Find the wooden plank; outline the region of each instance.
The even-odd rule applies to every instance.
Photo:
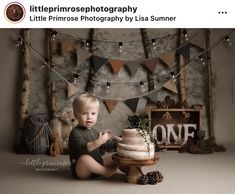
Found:
[[[167,145],[159,144],[158,147],[160,147],[162,149],[178,149],[182,147],[183,146],[179,144],[175,144]]]
[[[86,92],[91,93],[93,93],[95,82],[94,80],[96,80],[96,75],[94,69],[94,65],[92,61],[93,60],[90,60],[90,64],[88,76],[88,81],[86,87]],[[97,49],[96,45],[96,41],[95,41],[97,38],[97,29],[90,29],[89,38],[90,45],[89,52],[91,52],[93,55],[96,54]]]
[[[22,90],[20,104],[20,109],[19,128],[16,137],[16,144],[20,145],[22,138],[23,129],[25,122],[29,115],[29,104],[30,86],[30,47],[29,49],[30,41],[30,29],[26,29],[23,31],[24,47],[24,64],[23,77]]]
[[[49,64],[51,69],[54,69],[55,67],[54,59],[55,55],[56,47],[54,39],[53,35],[54,36],[53,32],[55,32],[51,29],[48,29],[48,34],[49,50]],[[49,86],[49,94],[50,110],[51,116],[55,116],[54,115],[56,111],[56,82],[52,80]],[[49,75],[50,77],[50,74]]]
[[[147,34],[147,30],[145,29],[140,29],[141,34],[142,38],[142,40],[144,48],[146,58],[152,58],[153,56],[153,54],[149,44],[149,39]],[[148,91],[150,91],[154,90],[154,75],[152,73],[148,73]],[[150,102],[149,100],[148,102]]]
[[[179,117],[180,124],[182,124],[183,120],[182,120],[183,117],[182,116],[183,114],[181,113],[185,112],[193,114],[196,114],[194,115],[190,115],[194,117],[193,118],[194,120],[197,114],[198,116],[197,120],[198,118],[197,124],[200,126],[200,119],[201,110],[199,109],[195,110],[197,109],[155,109],[150,111],[148,117],[150,122],[149,127],[151,130],[152,126],[152,121],[157,118],[153,118],[153,115],[157,117],[159,125],[160,124],[177,124],[177,118]],[[165,114],[167,112],[168,112],[173,116],[175,116],[172,119],[174,122],[167,121],[163,122],[163,119],[160,119],[159,116]],[[181,119],[180,117],[182,117]]]
[[[185,61],[184,57],[181,55],[179,55],[179,63],[178,68],[179,66],[179,72],[182,72],[179,75],[179,92],[181,105],[186,99],[186,94],[185,87],[186,89],[185,82],[185,70],[184,72],[185,64],[186,64]],[[185,37],[183,35],[182,30],[183,29],[179,30],[179,37],[180,41],[179,46],[183,46],[181,45],[185,43]]]
[[[207,60],[208,76],[208,110],[208,134],[209,138],[215,138],[214,131],[213,114],[213,107],[212,90],[212,74],[211,57],[210,40],[210,30],[206,30],[205,35],[206,41],[206,45],[207,53],[206,51],[207,58],[206,56]]]
[[[29,115],[29,104],[30,86],[30,49],[28,45],[30,45],[30,31],[31,30],[28,29],[24,30],[24,63],[23,80],[23,84],[21,96],[20,117],[20,126],[22,127],[24,124],[25,118],[26,120]]]

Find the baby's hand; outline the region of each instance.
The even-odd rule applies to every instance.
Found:
[[[98,139],[99,144],[101,145],[105,143],[106,143],[109,138],[109,134],[107,132],[101,133],[103,132],[100,132],[97,141]]]
[[[108,133],[108,137],[109,139],[112,138],[112,131],[110,130],[105,130],[107,131],[103,132],[103,134],[106,133]]]

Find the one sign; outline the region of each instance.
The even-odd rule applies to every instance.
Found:
[[[190,137],[194,138],[196,133],[196,131],[200,129],[200,113],[201,109],[151,109],[148,111],[149,121],[149,126],[152,132],[152,135],[154,139],[158,144],[159,145],[175,145],[179,147],[180,147],[187,142],[188,138]]]

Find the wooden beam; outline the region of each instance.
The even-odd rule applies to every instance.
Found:
[[[206,47],[207,50],[206,55],[207,62],[208,74],[208,110],[207,108],[208,114],[208,135],[210,139],[213,138],[215,138],[214,132],[213,115],[213,107],[212,90],[212,72],[211,57],[210,40],[210,31],[209,29],[205,31]]]
[[[149,44],[149,39],[147,34],[147,30],[144,28],[145,29],[140,29],[141,34],[142,38],[142,40],[144,48],[146,58],[152,58],[153,56],[152,50]],[[148,91],[150,91],[154,90],[154,75],[152,73],[148,73]]]
[[[182,72],[179,75],[179,95],[181,104],[183,104],[183,103],[186,99],[186,92],[185,87],[186,89],[185,82],[185,72],[184,70],[186,62],[185,61],[184,57],[181,55],[179,55],[179,62],[178,66],[179,72]],[[180,45],[185,44],[185,37],[183,36],[182,29],[180,29],[179,32],[179,46],[182,46]]]
[[[95,83],[94,79],[95,80],[96,75],[94,69],[94,65],[92,61],[93,60],[90,60],[90,64],[88,77],[88,81],[86,87],[86,92],[91,93],[93,93]],[[96,41],[97,37],[97,29],[90,29],[89,36],[90,47],[89,50],[93,55],[96,54],[97,48],[95,39]]]
[[[56,50],[56,45],[54,39],[54,34],[52,29],[48,29],[48,35],[49,51],[49,64],[52,69],[56,68],[55,67],[54,59]],[[51,116],[55,116],[54,115],[56,111],[56,83],[55,81],[51,81],[49,87],[50,93],[49,98],[50,106],[50,110]],[[49,75],[50,77],[50,74]]]
[[[22,136],[23,130],[22,132],[25,122],[29,115],[29,104],[30,86],[30,49],[28,45],[30,45],[30,31],[29,29],[25,29],[23,32],[23,41],[24,55],[23,59],[24,59],[23,65],[24,63],[23,77],[22,90],[21,94],[20,107],[19,129],[17,135],[16,143],[19,144],[20,144]]]

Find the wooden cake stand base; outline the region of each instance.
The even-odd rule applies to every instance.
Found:
[[[129,183],[136,183],[138,182],[138,178],[142,175],[143,175],[143,173],[141,169],[141,167],[149,165],[154,165],[160,159],[158,155],[151,159],[145,159],[141,160],[133,159],[123,158],[116,155],[118,154],[114,154],[112,157],[114,161],[115,161],[121,166],[125,166],[129,167],[129,169],[126,175],[127,181]]]

